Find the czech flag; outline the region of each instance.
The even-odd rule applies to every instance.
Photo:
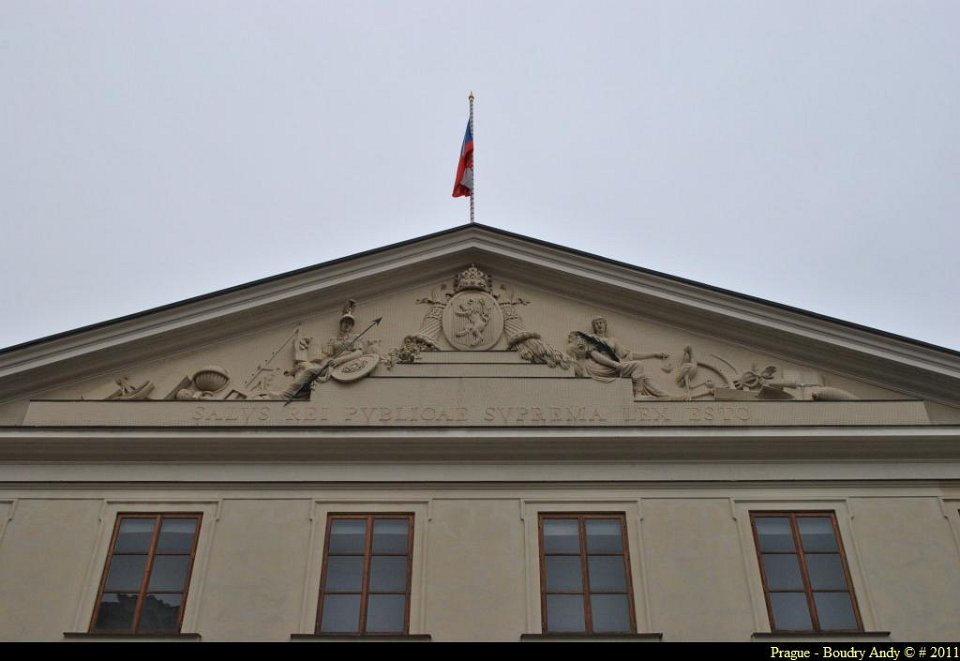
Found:
[[[469,121],[468,122],[461,150],[453,193],[453,197],[468,196],[472,196],[473,184],[473,153],[474,147],[472,133]]]

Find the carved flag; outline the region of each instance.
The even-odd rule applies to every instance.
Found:
[[[473,191],[473,151],[474,147],[471,127],[468,121],[460,155],[453,193],[453,197],[467,196],[471,196]]]

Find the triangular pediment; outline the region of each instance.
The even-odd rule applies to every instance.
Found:
[[[960,402],[960,357],[952,352],[476,225],[459,228],[0,352],[0,420],[6,425],[230,426],[273,425],[340,426],[720,425],[917,424],[950,420]]]

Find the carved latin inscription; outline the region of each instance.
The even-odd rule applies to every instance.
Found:
[[[212,403],[195,406],[188,421],[197,425],[233,424],[249,426],[268,425],[355,425],[378,426],[461,425],[473,426],[630,425],[644,426],[701,424],[716,425],[749,423],[755,420],[755,415],[749,406],[741,404],[685,404],[675,403],[648,406],[610,407],[592,405],[563,407],[523,405],[504,407],[392,406],[365,405],[336,407],[318,406],[299,402],[280,408],[263,404],[244,404],[237,406],[219,406]]]

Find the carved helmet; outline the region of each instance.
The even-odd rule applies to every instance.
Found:
[[[356,300],[350,299],[344,303],[340,319],[341,324],[346,318],[350,320],[353,325],[357,321],[353,314],[355,310],[356,304]]]

